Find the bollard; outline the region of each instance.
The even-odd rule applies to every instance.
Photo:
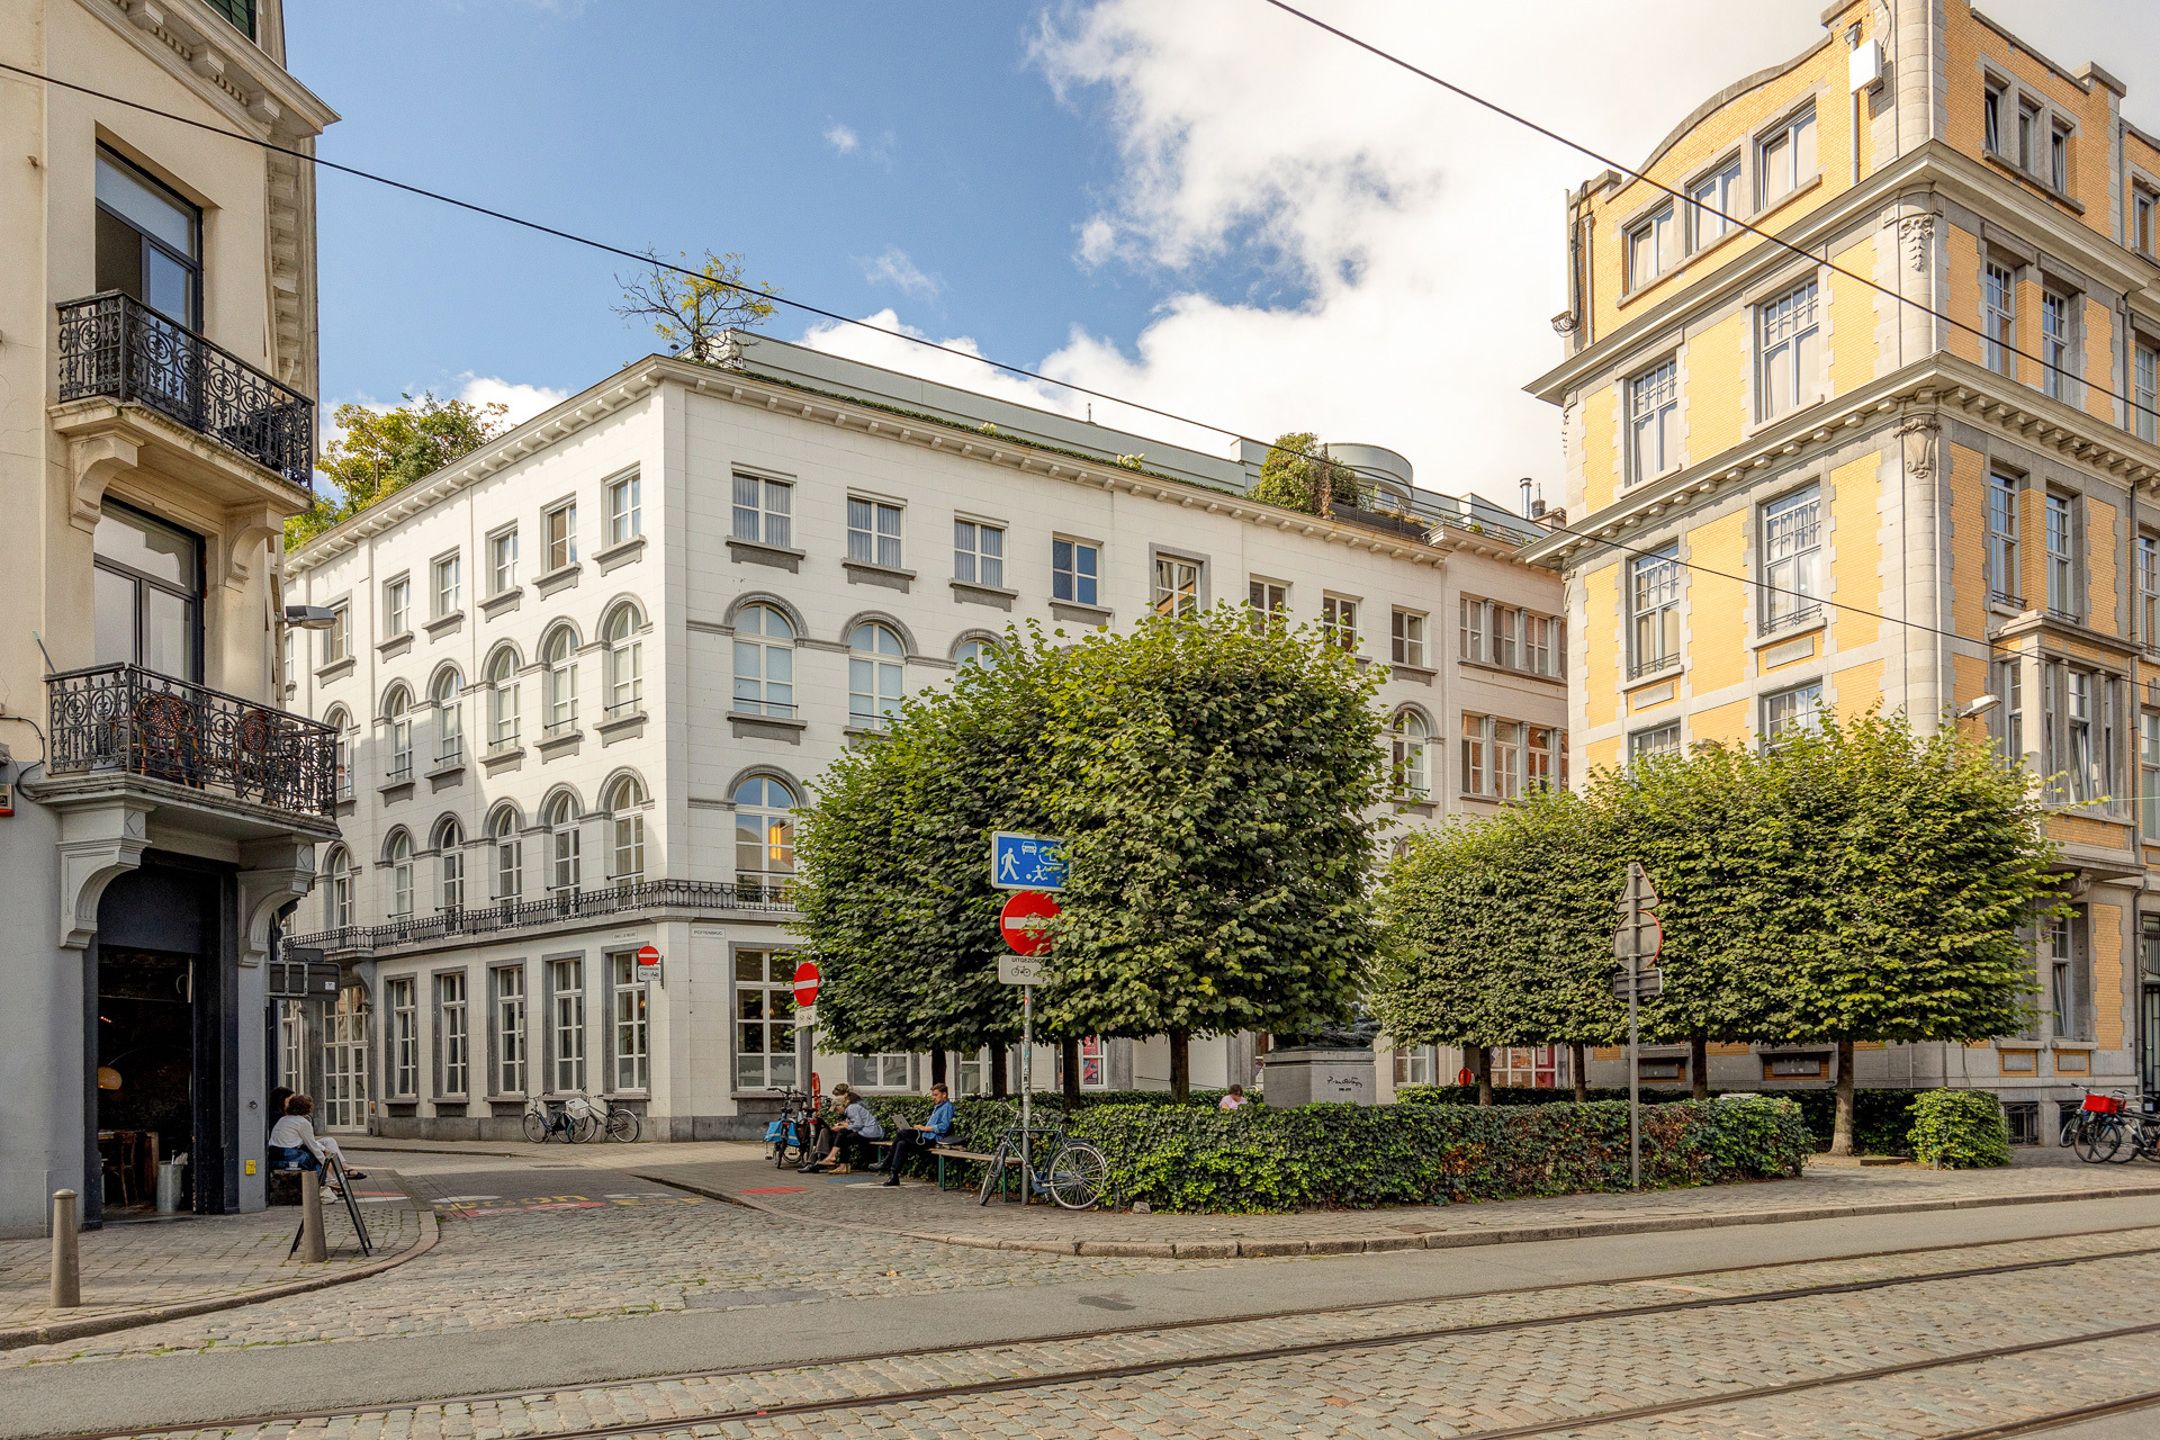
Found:
[[[79,1235],[77,1192],[71,1189],[59,1189],[52,1196],[51,1290],[49,1303],[56,1308],[74,1307],[80,1305]]]
[[[306,1263],[321,1263],[327,1260],[320,1172],[314,1170],[302,1170],[301,1175],[302,1233],[300,1259]]]

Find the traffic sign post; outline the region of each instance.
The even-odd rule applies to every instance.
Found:
[[[995,888],[1026,891],[1055,892],[1065,889],[1066,865],[1063,840],[1014,832],[995,832],[991,838],[991,881]]]
[[[1023,1205],[1032,1199],[1031,1133],[1032,1123],[1032,990],[1045,968],[1038,957],[1048,954],[1052,943],[1048,925],[1060,912],[1059,904],[1049,894],[1025,889],[1009,897],[1001,908],[999,923],[1001,937],[1020,958],[1002,957],[998,974],[1003,983],[1021,985],[1023,1006],[1022,1095],[1022,1133],[1021,1148]],[[1062,858],[1057,863],[1057,884],[1063,884]],[[993,846],[993,877],[999,860],[999,851]]]
[[[1652,909],[1658,902],[1657,894],[1640,862],[1630,862],[1625,896],[1618,903],[1620,921],[1615,937],[1615,953],[1620,962],[1614,985],[1616,998],[1624,994],[1628,1011],[1628,1071],[1630,1170],[1631,1190],[1640,1190],[1639,1000],[1661,994],[1662,978],[1655,965],[1662,951],[1663,927]]]

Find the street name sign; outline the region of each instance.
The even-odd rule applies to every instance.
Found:
[[[1051,937],[1046,924],[1060,913],[1060,907],[1050,895],[1035,891],[1022,891],[1010,896],[1001,909],[999,919],[1000,933],[1010,949],[1022,956],[1038,956],[1050,949]]]
[[[997,832],[993,834],[990,860],[993,886],[1001,889],[1054,892],[1065,889],[1067,871],[1062,840],[1011,832]]]
[[[1046,963],[1040,959],[1005,956],[999,959],[999,979],[1003,984],[1027,986],[1043,983],[1047,972]]]

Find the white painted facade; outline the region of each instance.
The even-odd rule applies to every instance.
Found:
[[[1561,611],[1557,578],[1513,558],[1522,523],[1486,506],[1410,491],[1401,457],[1359,446],[1339,453],[1403,476],[1385,487],[1411,519],[1321,520],[1243,499],[1260,454],[1223,460],[752,336],[725,367],[655,357],[629,367],[288,557],[293,599],[347,610],[350,655],[297,664],[293,707],[343,725],[351,737],[351,801],[340,809],[343,840],[293,929],[355,966],[367,993],[365,1080],[329,1118],[399,1133],[450,1135],[514,1131],[529,1096],[584,1089],[628,1099],[663,1137],[739,1134],[761,1126],[768,1085],[802,1076],[761,1058],[767,981],[791,973],[786,802],[874,726],[884,699],[947,679],[967,650],[1018,621],[1076,628],[1129,624],[1155,602],[1158,573],[1195,580],[1199,603],[1247,599],[1256,580],[1278,584],[1295,619],[1354,602],[1357,653],[1390,668],[1384,703],[1425,723],[1428,794],[1404,822],[1492,803],[1465,792],[1464,713],[1562,735],[1567,711],[1559,648],[1546,678],[1461,659],[1463,596],[1551,616]],[[1159,1042],[1091,1047],[1086,1073],[1112,1086],[1167,1084],[1167,1048]],[[928,1084],[925,1058],[817,1056],[820,1078],[890,1088]],[[1251,1079],[1253,1041],[1247,1037],[1195,1045],[1195,1084]],[[505,916],[491,823],[523,846],[515,910]],[[616,985],[619,958],[650,942],[665,955],[660,979]],[[548,554],[548,512],[575,504],[575,563]],[[738,512],[738,491],[755,481],[758,503],[785,498],[785,530]],[[288,1042],[326,1093],[323,1036],[295,1029]],[[1478,765],[1531,763],[1502,735],[1481,734]],[[1393,651],[1395,612],[1421,624],[1422,654]],[[1096,546],[1094,594],[1078,593],[1074,542]],[[516,575],[498,577],[490,542],[515,527]],[[463,876],[462,912],[443,916],[445,861]],[[458,593],[437,599],[439,565],[457,557]],[[499,1004],[508,972],[522,988],[522,1017]],[[359,1049],[350,1038],[333,1058],[348,1085]],[[635,477],[634,531],[614,489]],[[455,761],[442,759],[451,725],[463,738]],[[555,868],[574,843],[578,872]],[[1053,1084],[1047,1049],[1035,1075]]]

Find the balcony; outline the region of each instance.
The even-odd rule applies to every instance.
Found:
[[[795,913],[785,883],[723,882],[655,880],[621,884],[593,890],[567,889],[533,900],[503,901],[478,907],[444,910],[429,916],[409,917],[374,926],[351,926],[291,937],[289,943],[323,949],[329,953],[360,955],[405,945],[508,934],[601,917],[657,910],[679,910],[702,913],[751,911],[787,916]]]
[[[132,665],[116,664],[48,676],[50,772],[54,777],[105,775],[142,776],[297,815],[328,816],[334,812],[338,766],[336,732],[327,725]]]
[[[314,455],[314,406],[311,400],[119,291],[59,304],[60,402],[104,399],[142,406],[277,476],[303,503],[311,496]]]

